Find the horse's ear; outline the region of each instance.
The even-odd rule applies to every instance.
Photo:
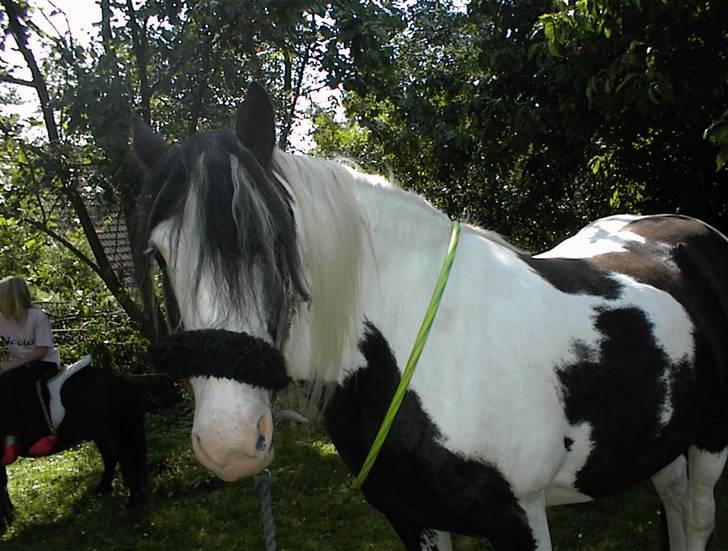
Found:
[[[240,142],[254,154],[261,166],[269,167],[275,143],[275,120],[273,104],[267,92],[260,84],[253,82],[248,89],[245,99],[237,111],[236,130]]]
[[[169,147],[162,137],[157,134],[145,123],[141,117],[136,117],[133,126],[133,142],[136,155],[146,170],[150,170],[166,153]]]

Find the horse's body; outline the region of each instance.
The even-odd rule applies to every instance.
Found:
[[[713,487],[725,463],[728,436],[726,390],[728,342],[728,243],[724,236],[699,221],[679,216],[611,217],[595,223],[551,251],[534,257],[521,253],[493,234],[465,225],[449,281],[425,349],[392,429],[362,489],[368,500],[388,517],[408,549],[449,549],[449,532],[485,535],[497,549],[550,549],[546,505],[579,502],[619,492],[651,476],[666,507],[671,549],[702,549],[713,528]],[[184,329],[158,348],[158,361],[172,368],[181,363],[196,395],[193,446],[200,461],[223,479],[232,480],[264,469],[272,458],[269,388],[260,376],[250,380],[251,365],[241,368],[255,339],[268,370],[283,369],[292,380],[305,381],[323,411],[330,436],[353,473],[359,470],[398,383],[437,278],[450,235],[450,221],[419,197],[333,163],[288,155],[273,148],[272,111],[265,92],[254,86],[238,113],[237,132],[216,132],[196,137],[171,150],[146,127],[137,128],[136,147],[143,162],[151,169],[144,199],[149,244],[164,258]],[[245,344],[211,356],[183,344],[204,329],[225,329],[243,334]]]
[[[103,460],[104,471],[96,490],[100,495],[112,491],[112,480],[118,463],[121,469],[124,480],[130,491],[129,505],[143,501],[146,476],[146,439],[144,425],[145,408],[142,394],[132,383],[105,369],[87,367],[68,378],[61,390],[61,398],[67,413],[56,431],[60,441],[53,453],[62,451],[88,440],[95,442]],[[16,435],[26,457],[29,447],[41,436],[48,433],[48,423],[39,402],[35,381],[48,374],[24,372],[23,367],[0,375],[0,434],[8,432]],[[7,474],[4,465],[0,470],[0,533],[4,532],[7,522],[12,521],[12,505],[7,490]]]

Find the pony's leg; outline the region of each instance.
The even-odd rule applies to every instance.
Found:
[[[112,482],[119,456],[118,445],[111,441],[103,440],[94,440],[97,447],[102,458],[104,469],[101,479],[95,490],[96,494],[100,495],[109,494],[112,490]]]
[[[9,496],[7,485],[7,472],[5,466],[0,466],[0,535],[4,534],[9,526],[14,521],[14,508]]]
[[[550,551],[552,548],[550,535],[546,511],[545,496],[545,492],[539,492],[528,499],[521,499],[520,504],[526,513],[529,525],[535,545],[535,549],[539,551]]]
[[[703,551],[706,545],[715,525],[715,511],[714,488],[724,468],[728,454],[728,447],[717,453],[708,452],[693,446],[689,448],[688,457],[689,476],[688,483],[688,495],[685,504],[684,519],[688,551]]]
[[[130,493],[127,505],[132,506],[142,503],[146,498],[144,490],[146,485],[147,458],[146,441],[144,426],[144,417],[141,415],[134,419],[131,419],[126,427],[120,455],[119,462],[123,479]]]
[[[668,535],[670,551],[686,551],[686,536],[683,521],[684,504],[688,493],[688,480],[687,459],[681,454],[679,457],[652,477],[652,481],[663,504]]]
[[[14,507],[10,499],[7,487],[0,489],[0,535],[4,534],[14,519]]]

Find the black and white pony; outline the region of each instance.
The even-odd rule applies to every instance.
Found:
[[[109,370],[87,366],[68,377],[59,391],[65,413],[57,429],[58,445],[53,453],[59,452],[91,439],[98,448],[104,467],[101,479],[96,488],[98,495],[112,492],[112,481],[118,464],[129,491],[128,505],[141,504],[145,498],[147,452],[144,422],[145,414],[144,398],[140,390],[132,383]],[[30,366],[9,371],[0,375],[0,435],[14,434],[21,445],[23,455],[29,457],[28,448],[40,437],[48,434],[48,411],[44,412],[39,401],[39,391],[36,383],[48,375],[43,366]],[[12,502],[8,493],[6,466],[0,466],[0,534],[4,533],[14,517]],[[40,392],[48,402],[47,388]]]
[[[496,549],[550,549],[546,510],[549,505],[583,502],[622,491],[651,477],[666,508],[671,550],[703,550],[715,524],[713,489],[726,461],[728,434],[728,241],[712,227],[685,216],[660,216],[616,216],[597,221],[546,254],[526,256],[494,234],[464,224],[452,271],[426,346],[390,432],[362,488],[366,499],[389,519],[408,549],[450,549],[450,532],[486,536]],[[143,245],[166,266],[168,295],[175,297],[181,330],[154,348],[157,362],[191,382],[196,404],[191,443],[200,462],[224,480],[233,480],[260,472],[273,458],[272,392],[292,380],[307,387],[322,410],[330,436],[351,471],[359,471],[389,404],[427,308],[451,235],[451,221],[420,197],[341,164],[284,153],[276,148],[272,104],[263,88],[253,84],[239,110],[235,130],[207,131],[171,148],[141,122],[135,128],[135,150],[149,173],[140,206],[146,225]]]

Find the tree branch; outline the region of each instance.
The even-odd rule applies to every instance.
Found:
[[[35,88],[34,82],[14,77],[8,74],[0,74],[0,82],[4,82],[17,85]]]
[[[52,143],[59,141],[59,135],[53,112],[50,106],[50,99],[46,83],[36,61],[34,54],[28,45],[27,27],[23,26],[20,19],[26,15],[25,10],[12,0],[0,0],[6,12],[8,19],[7,23],[9,32],[13,37],[33,77],[33,85],[39,98],[42,113],[49,138]]]
[[[141,117],[147,124],[151,124],[151,105],[152,89],[150,88],[147,67],[147,20],[145,19],[141,28],[137,20],[137,13],[134,8],[132,0],[127,0],[126,4],[128,19],[128,25],[131,33],[132,41],[132,47],[139,76],[139,92],[141,99]],[[102,0],[102,8],[105,3],[108,11],[108,0]]]
[[[310,56],[313,45],[313,42],[309,42],[305,48],[303,58],[297,69],[295,77],[295,84],[294,89],[290,90],[291,96],[291,101],[284,125],[281,130],[281,134],[279,140],[279,147],[285,149],[288,145],[288,141],[292,128],[298,101],[301,96],[301,92],[305,70],[310,60]],[[287,76],[291,77],[290,72]]]
[[[19,220],[60,243],[87,265],[96,273],[103,278],[101,270],[97,264],[69,241],[43,223],[26,217],[21,217]]]

